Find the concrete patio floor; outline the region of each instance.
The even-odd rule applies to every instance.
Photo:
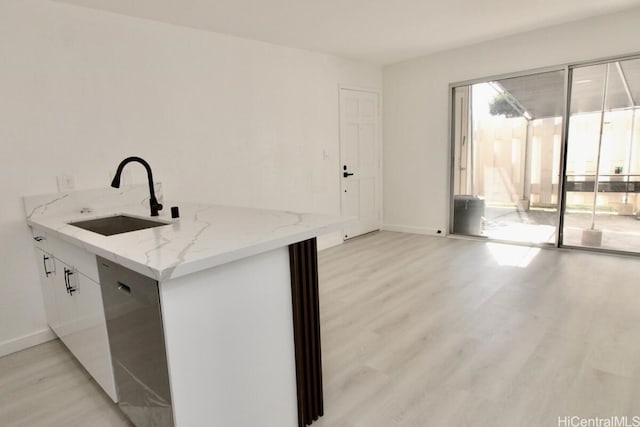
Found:
[[[554,243],[556,238],[556,226],[558,219],[558,213],[552,211],[532,209],[526,212],[516,210],[516,208],[487,206],[485,210],[482,235],[494,239],[532,243]],[[603,232],[601,249],[606,249],[633,252],[640,252],[640,221],[634,216],[623,216],[610,213],[598,212],[596,216],[595,228]],[[567,246],[582,246],[581,239],[583,230],[591,228],[591,213],[573,211],[569,210],[565,216],[563,244]]]

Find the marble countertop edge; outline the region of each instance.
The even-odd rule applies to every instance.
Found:
[[[151,218],[141,205],[126,206],[84,214],[77,212],[27,218],[27,225],[44,229],[50,235],[161,282],[219,266],[312,238],[340,230],[354,219],[335,215],[323,215],[212,205],[179,204],[184,215],[178,220],[172,220],[165,211],[160,217]],[[105,236],[68,225],[69,222],[106,217],[121,214],[167,222],[171,227],[161,227],[135,231],[111,236]]]

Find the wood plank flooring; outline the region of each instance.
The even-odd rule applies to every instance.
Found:
[[[640,259],[579,252],[548,250],[389,232],[380,232],[354,239],[341,246],[320,252],[319,261],[325,415],[312,426],[322,427],[391,426],[465,426],[492,427],[558,426],[558,416],[604,417],[640,415]],[[0,426],[129,426],[126,420],[57,340],[0,359]]]
[[[59,340],[55,340],[0,358],[0,426],[33,427],[83,427],[132,426],[107,395]]]

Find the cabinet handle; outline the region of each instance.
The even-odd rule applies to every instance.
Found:
[[[46,237],[40,236],[35,236],[34,239],[35,241],[39,242],[46,239],[44,238]]]
[[[67,293],[72,296],[74,292],[78,291],[77,290],[77,287],[71,285],[71,280],[70,276],[74,274],[72,270],[65,267],[64,269],[65,277],[65,282]]]
[[[71,285],[71,275],[75,274],[74,273],[71,269],[69,269],[68,274],[69,290],[69,294],[72,296],[74,292],[78,291],[77,290],[77,287]]]
[[[43,261],[45,276],[48,277],[54,271],[48,271],[47,269],[47,265],[46,261],[50,259],[51,258],[43,254]]]
[[[65,285],[67,293],[69,293],[69,289],[68,274],[69,271],[65,266],[64,271],[64,277]]]

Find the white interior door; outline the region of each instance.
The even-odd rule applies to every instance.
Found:
[[[352,224],[344,229],[344,239],[350,238],[379,229],[380,221],[380,130],[379,97],[377,93],[350,89],[340,89],[340,155],[341,163],[340,167],[341,185],[341,214],[358,218]]]

